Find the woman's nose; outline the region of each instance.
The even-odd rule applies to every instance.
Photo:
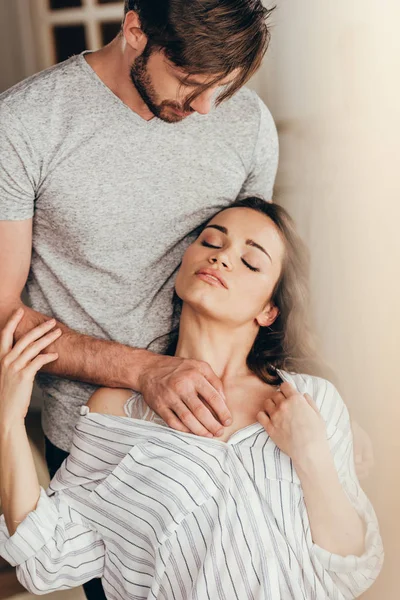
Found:
[[[231,263],[227,255],[220,253],[222,254],[212,256],[210,257],[209,262],[213,264],[217,263],[221,263],[225,268],[230,269],[231,269]]]

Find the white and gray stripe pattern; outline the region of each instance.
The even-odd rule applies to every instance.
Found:
[[[76,427],[71,453],[51,483],[47,493],[43,490],[37,507],[9,538],[3,519],[0,523],[0,554],[17,567],[18,577],[26,588],[37,594],[76,586],[101,575],[106,596],[113,600],[339,600],[357,598],[374,582],[382,566],[383,552],[375,513],[359,485],[354,470],[352,443],[348,412],[334,386],[323,379],[280,371],[282,378],[291,382],[302,393],[308,392],[315,400],[327,425],[329,442],[343,486],[366,525],[366,551],[362,557],[333,555],[313,543],[300,482],[289,457],[281,452],[258,423],[238,431],[226,442],[178,432],[156,421],[89,413],[85,406]]]

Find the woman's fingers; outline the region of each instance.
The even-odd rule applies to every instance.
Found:
[[[273,426],[271,421],[268,415],[264,411],[260,411],[257,415],[257,420],[264,428],[268,434],[269,436],[272,431],[273,427]]]
[[[279,393],[284,396],[287,400],[290,396],[298,393],[296,389],[293,385],[288,382],[283,382],[279,387]]]
[[[15,361],[28,346],[43,336],[56,325],[56,319],[52,319],[43,323],[33,329],[21,337],[8,354],[7,357],[7,361],[11,363]]]
[[[58,359],[58,353],[49,353],[47,354],[42,354],[38,356],[33,360],[29,364],[24,370],[24,373],[31,379],[33,379],[38,371],[45,365]]]
[[[308,403],[318,415],[320,412],[315,402],[312,398],[308,393],[305,393],[304,396]]]
[[[264,402],[264,410],[270,417],[274,414],[277,409],[277,406],[272,398],[267,398]]]
[[[34,359],[47,347],[54,342],[60,337],[62,333],[61,329],[57,329],[48,333],[36,341],[30,344],[18,357],[13,363],[13,365],[16,370],[20,370],[24,368]]]
[[[9,319],[3,329],[0,336],[0,359],[10,352],[13,346],[14,336],[15,331],[23,316],[24,312],[23,308],[20,308],[14,312]]]

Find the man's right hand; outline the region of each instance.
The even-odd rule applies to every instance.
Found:
[[[139,391],[148,405],[172,428],[184,432],[192,433],[200,436],[211,437],[222,435],[224,426],[230,426],[232,417],[227,407],[222,384],[208,363],[201,361],[161,355],[154,355],[143,369],[139,379]]]

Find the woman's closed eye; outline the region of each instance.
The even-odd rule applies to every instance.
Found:
[[[258,272],[261,270],[258,268],[254,267],[248,263],[245,259],[241,258],[242,261],[245,265],[248,268],[252,271],[254,272]],[[211,244],[204,240],[201,243],[203,246],[211,248],[219,249],[222,247]]]

